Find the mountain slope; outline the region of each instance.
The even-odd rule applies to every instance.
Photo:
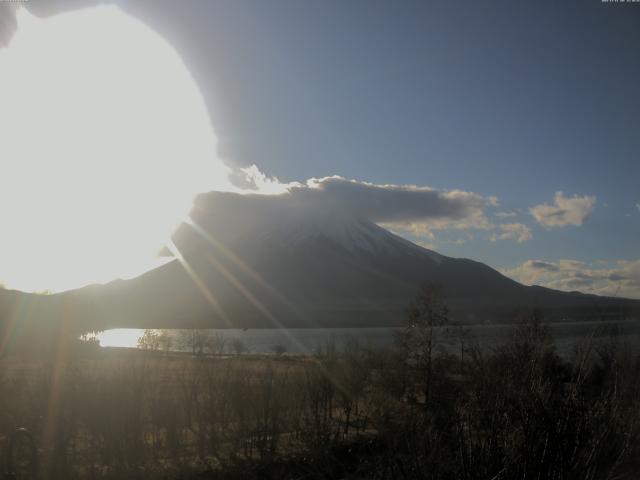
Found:
[[[173,237],[181,258],[136,278],[45,297],[6,292],[0,295],[0,310],[9,321],[4,325],[63,325],[84,330],[124,327],[180,328],[185,326],[244,327],[390,326],[402,324],[406,307],[422,285],[435,284],[442,288],[455,320],[468,323],[510,321],[521,311],[539,307],[550,320],[597,318],[634,314],[640,311],[640,302],[523,286],[481,263],[466,259],[450,258],[418,246],[372,223],[343,212],[284,203],[278,198],[216,193],[199,196],[192,212],[193,225],[183,225]]]

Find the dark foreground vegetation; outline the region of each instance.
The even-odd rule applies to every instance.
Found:
[[[555,351],[548,332],[534,315],[516,326],[510,341],[491,352],[474,345],[462,327],[447,326],[447,311],[437,296],[427,290],[409,310],[409,322],[393,350],[371,350],[353,342],[340,353],[330,345],[312,357],[174,354],[157,351],[67,350],[46,361],[14,357],[1,360],[0,393],[0,434],[22,426],[32,431],[39,449],[39,479],[452,479],[475,480],[508,479],[633,479],[640,470],[640,358],[621,343],[614,333],[586,338],[570,358],[561,358]]]

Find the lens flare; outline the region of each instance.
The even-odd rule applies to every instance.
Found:
[[[51,290],[59,291],[137,274],[159,263],[155,254],[190,208],[196,192],[231,189],[228,169],[216,154],[216,140],[201,93],[177,53],[157,33],[113,6],[102,6],[38,20],[23,9],[18,14],[18,30],[9,47],[0,52],[0,279],[6,286],[27,291]]]

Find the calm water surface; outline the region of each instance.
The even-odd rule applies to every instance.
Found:
[[[311,354],[331,343],[340,350],[355,340],[362,346],[382,348],[393,345],[396,328],[320,328],[316,329],[242,329],[210,330],[210,333],[223,337],[227,350],[231,353],[233,344],[239,339],[250,353],[273,353],[276,347],[280,347],[290,354]],[[640,322],[632,320],[610,322],[573,322],[549,325],[557,348],[560,353],[567,354],[571,353],[576,344],[593,336],[601,338],[608,336],[612,328],[618,332],[620,341],[640,350]],[[477,325],[465,327],[468,331],[468,340],[489,348],[503,344],[513,332],[513,325]],[[138,329],[114,329],[99,333],[98,338],[102,346],[135,347],[144,330]],[[166,332],[178,338],[179,330],[166,330]],[[180,349],[176,340],[174,349]]]

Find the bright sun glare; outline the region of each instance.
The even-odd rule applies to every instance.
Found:
[[[160,263],[155,254],[190,208],[196,192],[229,189],[227,167],[216,157],[216,141],[202,97],[179,55],[154,31],[113,6],[103,6],[39,20],[23,10],[18,13],[18,31],[9,48],[0,51],[0,146],[2,169],[0,180],[0,282],[12,288],[30,291],[48,290],[59,291],[140,273]]]

